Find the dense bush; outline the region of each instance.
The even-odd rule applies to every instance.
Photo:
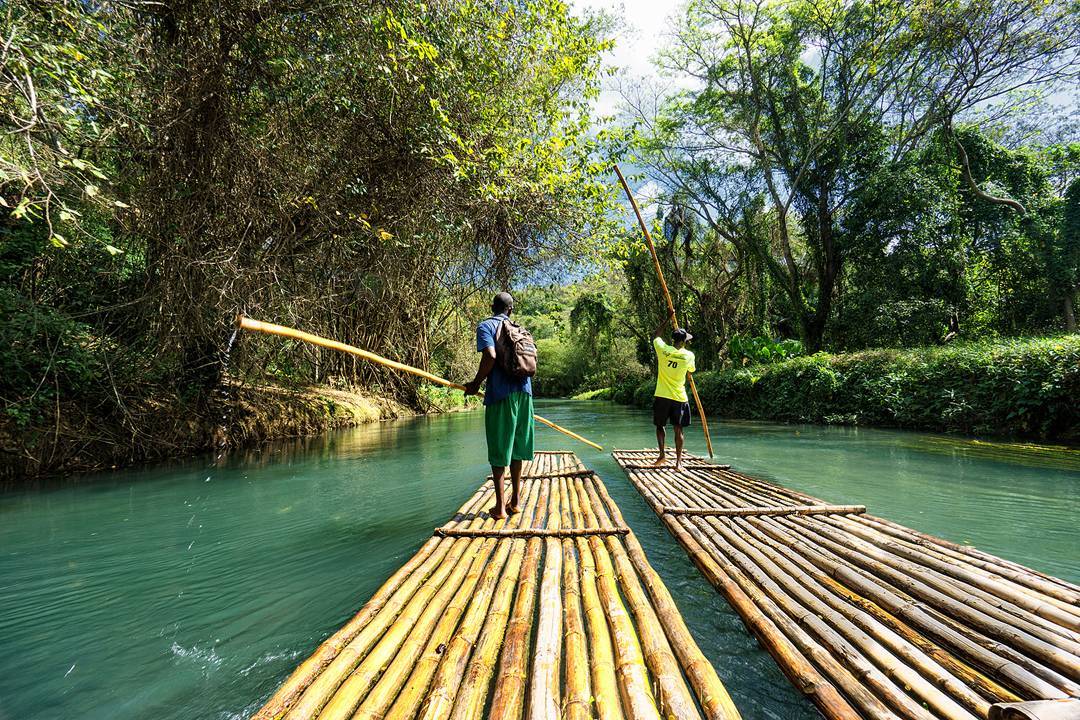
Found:
[[[743,335],[737,333],[731,337],[728,346],[729,359],[736,364],[745,366],[749,364],[777,362],[804,354],[804,347],[800,340],[788,339],[773,340],[767,337]]]
[[[798,422],[886,426],[981,435],[1009,435],[1073,442],[1080,441],[1080,335],[901,350],[877,350],[835,355],[820,353],[771,365],[697,374],[696,380],[705,411],[720,417]],[[649,403],[653,388],[651,379],[632,389],[618,386],[612,396],[619,402]]]

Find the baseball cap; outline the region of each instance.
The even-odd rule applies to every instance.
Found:
[[[675,330],[672,335],[673,339],[678,342],[686,341],[692,339],[693,335],[689,333],[686,329],[680,327]]]

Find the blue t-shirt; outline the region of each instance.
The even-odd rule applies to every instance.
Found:
[[[514,392],[524,392],[531,395],[531,378],[517,378],[505,372],[497,362],[487,379],[484,401],[484,405],[491,405],[504,399]],[[477,339],[477,351],[481,352],[490,347],[495,347],[496,335],[503,320],[508,318],[504,313],[482,321],[477,327],[476,335]]]

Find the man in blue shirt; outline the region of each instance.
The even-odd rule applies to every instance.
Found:
[[[497,503],[489,511],[492,518],[500,519],[519,511],[522,462],[533,458],[533,440],[534,432],[531,381],[530,377],[518,378],[508,373],[497,363],[496,338],[503,321],[513,312],[513,298],[509,293],[499,292],[492,301],[492,317],[480,322],[476,330],[477,350],[482,355],[475,378],[466,385],[466,394],[478,394],[481,383],[486,379],[487,383],[484,397],[486,438]],[[505,503],[503,479],[507,465],[511,471],[512,489],[509,503]]]

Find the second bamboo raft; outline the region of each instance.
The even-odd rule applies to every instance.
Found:
[[[648,466],[656,450],[613,452],[633,483],[708,579],[717,587],[793,683],[830,719],[974,720],[1005,716],[999,703],[1028,703],[1033,717],[1080,718],[1080,677],[1080,587],[981,551],[939,539],[865,513],[861,506],[830,506],[813,497],[693,459],[682,472]]]
[[[324,642],[282,685],[253,718],[356,718],[379,720],[492,718],[497,720],[680,719],[738,720],[739,715],[716,673],[691,636],[668,591],[653,569],[602,482],[570,452],[542,453],[525,465],[520,512],[507,520],[492,520],[485,511],[493,502],[493,487],[486,481],[449,521],[377,591],[357,615]]]

